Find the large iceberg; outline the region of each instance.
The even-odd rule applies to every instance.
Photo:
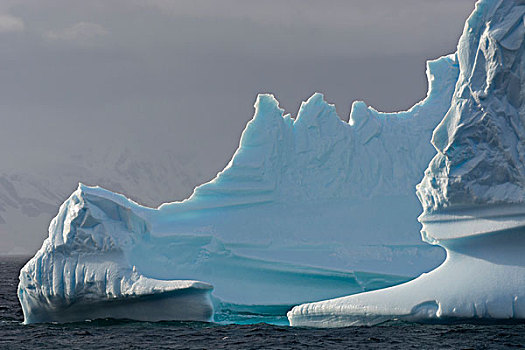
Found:
[[[106,317],[154,320],[163,319],[212,319],[212,310],[247,310],[251,312],[276,310],[283,315],[293,305],[371,290],[401,283],[439,264],[445,256],[440,248],[422,244],[417,240],[419,204],[412,190],[432,156],[431,132],[447,112],[459,71],[456,56],[450,55],[427,63],[429,92],[427,97],[408,111],[397,113],[380,113],[361,102],[354,103],[348,124],[337,117],[334,106],[325,102],[321,94],[316,94],[303,104],[296,119],[285,114],[272,95],[260,95],[255,103],[256,112],[243,133],[239,148],[226,168],[210,182],[196,188],[192,196],[183,202],[168,203],[154,209],[138,205],[122,196],[100,188],[81,185],[62,206],[49,228],[49,235],[41,248],[20,272],[19,296],[26,322],[67,321]],[[173,307],[161,309],[152,305],[153,299],[158,307],[170,302]]]
[[[460,72],[450,107],[445,117],[433,132],[432,143],[437,151],[416,190],[424,210],[419,219],[423,226],[421,231],[424,242],[445,247],[447,254],[446,261],[436,269],[404,284],[380,290],[295,307],[287,314],[292,325],[328,327],[379,323],[394,319],[417,321],[445,322],[461,319],[525,319],[525,258],[523,251],[525,244],[525,151],[525,0],[480,0],[467,22],[457,50]]]
[[[51,321],[64,322],[106,317],[152,320],[211,320],[219,312],[237,310],[252,312],[275,310],[283,314],[293,305],[372,290],[402,283],[440,264],[445,257],[442,248],[421,243],[417,234],[420,228],[416,219],[421,209],[413,189],[434,153],[430,140],[433,130],[449,110],[459,71],[457,55],[449,55],[427,63],[429,91],[425,99],[403,113],[381,113],[361,102],[354,102],[348,124],[338,117],[334,106],[327,103],[321,94],[315,94],[302,105],[296,118],[284,113],[272,95],[259,95],[255,104],[255,115],[243,133],[239,147],[229,164],[211,181],[196,188],[192,196],[184,201],[164,204],[155,209],[139,205],[122,196],[100,188],[81,185],[62,206],[49,228],[49,235],[42,247],[21,271],[18,291],[26,323]]]

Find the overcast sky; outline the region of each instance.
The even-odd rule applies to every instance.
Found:
[[[295,115],[300,103],[316,91],[323,92],[328,101],[335,103],[339,116],[347,121],[352,100],[360,99],[380,110],[391,111],[408,108],[426,95],[425,61],[454,51],[466,18],[474,7],[474,0],[206,0],[147,0],[28,0],[20,1],[0,0],[0,159],[4,171],[16,169],[31,170],[36,162],[69,153],[89,151],[95,156],[111,147],[126,147],[136,154],[153,154],[156,149],[170,149],[175,153],[194,158],[211,177],[227,163],[238,143],[240,134],[253,113],[253,104],[258,92],[273,92],[285,109]]]

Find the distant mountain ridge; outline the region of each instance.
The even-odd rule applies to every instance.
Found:
[[[90,185],[99,185],[125,195],[148,206],[155,207],[164,202],[188,196],[195,185],[206,180],[201,169],[190,160],[171,155],[167,150],[154,159],[139,158],[128,149],[118,151],[114,149],[97,159],[95,154],[76,155],[55,163],[47,163],[48,169],[38,169],[38,173],[31,173],[25,170],[0,171],[0,234],[4,242],[0,247],[0,254],[30,255],[37,250],[48,233],[47,229],[52,218],[56,215],[59,206],[81,182]]]

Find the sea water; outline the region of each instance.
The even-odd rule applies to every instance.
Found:
[[[44,324],[22,325],[23,316],[16,294],[19,270],[30,257],[0,257],[0,349],[49,349],[56,348],[79,349],[168,349],[288,349],[292,348],[335,349],[367,348],[378,349],[488,349],[521,348],[525,347],[525,323],[492,325],[488,324],[474,324],[426,325],[396,322],[370,327],[356,327],[329,329],[295,328],[286,326],[286,316],[279,314],[279,310],[269,310],[259,315],[234,309],[228,314],[217,315],[218,323],[186,322],[159,322],[155,323],[111,320],[98,320],[66,324]]]

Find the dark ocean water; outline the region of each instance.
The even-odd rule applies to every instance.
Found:
[[[19,271],[27,259],[0,257],[0,349],[172,349],[351,349],[359,348],[372,349],[492,349],[525,348],[525,324],[503,325],[477,325],[467,324],[445,325],[425,325],[402,323],[394,323],[371,327],[355,327],[335,329],[318,329],[296,328],[261,323],[245,325],[225,325],[191,322],[163,322],[155,323],[105,320],[61,325],[57,324],[22,325],[23,317],[16,294]]]

